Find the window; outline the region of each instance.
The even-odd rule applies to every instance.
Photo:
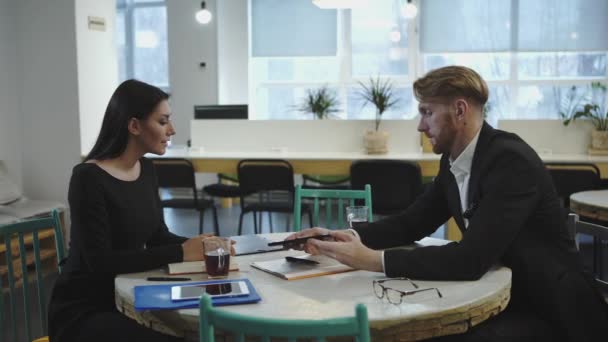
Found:
[[[116,25],[119,60],[119,81],[134,78],[152,84],[168,91],[169,85],[168,62],[167,33],[166,5],[164,0],[117,0],[117,9]]]
[[[403,95],[397,106],[384,114],[383,118],[407,118],[412,116],[411,85],[408,70],[408,23],[399,14],[399,0],[373,1],[374,5],[367,9],[339,10],[322,10],[313,5],[310,0],[251,0],[252,21],[251,25],[250,98],[251,117],[255,119],[313,119],[311,114],[298,112],[297,108],[307,89],[328,85],[339,96],[341,107],[338,116],[343,119],[372,119],[376,113],[371,105],[364,106],[356,92],[360,89],[358,82],[368,82],[370,76],[390,77],[397,91]]]
[[[500,119],[558,119],[561,102],[571,86],[576,84],[581,90],[594,81],[608,82],[608,20],[608,2],[604,0],[423,0],[414,0],[419,9],[418,22],[404,19],[399,12],[406,0],[375,0],[366,9],[326,10],[318,9],[308,0],[292,0],[289,6],[277,7],[275,3],[282,0],[250,0],[252,12],[252,54],[250,58],[250,87],[251,117],[258,119],[311,119],[312,116],[294,110],[307,89],[327,85],[336,90],[342,104],[340,118],[359,119],[373,119],[374,108],[369,105],[364,107],[357,93],[359,81],[367,82],[370,76],[391,79],[400,97],[399,106],[385,114],[383,118],[406,119],[414,117],[417,113],[411,87],[414,80],[432,69],[455,64],[468,66],[478,71],[487,81],[491,91],[488,118],[492,123]],[[288,17],[283,11],[303,12],[306,8],[308,20],[300,22],[294,17],[288,20],[289,25],[271,19]],[[263,51],[257,48],[265,40],[286,48],[279,52]],[[291,38],[290,43],[298,46],[300,50],[290,48],[281,42]],[[256,31],[278,32],[253,37]],[[308,33],[308,37],[299,36],[300,32]],[[267,17],[255,16],[264,12]]]

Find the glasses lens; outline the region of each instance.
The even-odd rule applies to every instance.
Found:
[[[377,282],[373,282],[373,289],[375,294],[378,298],[382,298],[384,294],[384,291],[381,285]]]
[[[402,300],[402,296],[401,292],[387,287],[386,292],[387,299],[390,303],[395,304],[400,304]]]

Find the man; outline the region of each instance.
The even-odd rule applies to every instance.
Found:
[[[488,98],[488,88],[484,80],[474,71],[466,67],[451,66],[433,70],[414,83],[414,92],[419,103],[420,121],[417,129],[430,139],[434,153],[442,154],[439,173],[427,190],[404,213],[349,231],[328,231],[322,228],[315,228],[292,235],[288,239],[329,232],[335,241],[308,240],[305,248],[309,253],[327,255],[355,268],[386,273],[390,277],[405,276],[416,279],[441,280],[477,280],[494,264],[501,263],[512,269],[512,300],[504,313],[474,328],[462,338],[466,340],[495,340],[501,338],[535,338],[551,336],[573,341],[587,341],[602,336],[608,336],[608,310],[588,277],[584,276],[551,179],[538,155],[516,135],[494,129],[483,121],[483,110]],[[431,233],[453,216],[463,235],[462,240],[445,245],[420,248],[414,250],[386,249],[411,243]]]

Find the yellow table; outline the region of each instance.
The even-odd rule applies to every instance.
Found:
[[[176,146],[171,148],[161,157],[174,158],[186,158],[193,162],[196,172],[207,173],[220,173],[237,174],[237,163],[243,159],[283,159],[289,161],[292,165],[296,174],[306,174],[327,175],[350,174],[350,166],[353,161],[363,159],[387,159],[404,160],[419,163],[423,177],[431,177],[436,176],[439,170],[439,164],[440,156],[433,153],[391,153],[380,155],[371,155],[360,152],[286,152],[279,151],[261,152],[210,151]],[[608,156],[593,156],[585,154],[540,154],[541,159],[545,162],[574,163],[595,163],[601,171],[601,177],[608,178]],[[461,239],[461,235],[452,218],[448,224],[446,239],[457,241]],[[149,157],[159,158],[154,154]]]

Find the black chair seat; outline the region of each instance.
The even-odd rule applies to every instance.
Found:
[[[203,191],[209,195],[214,197],[231,198],[235,197],[239,197],[241,193],[239,185],[232,185],[216,183],[212,184],[203,187]]]
[[[194,205],[194,200],[186,198],[173,198],[161,200],[161,206],[167,208],[179,208],[188,209],[195,208],[201,210],[208,209],[206,208],[211,208],[214,204],[212,200],[202,199],[198,199],[198,203]]]

